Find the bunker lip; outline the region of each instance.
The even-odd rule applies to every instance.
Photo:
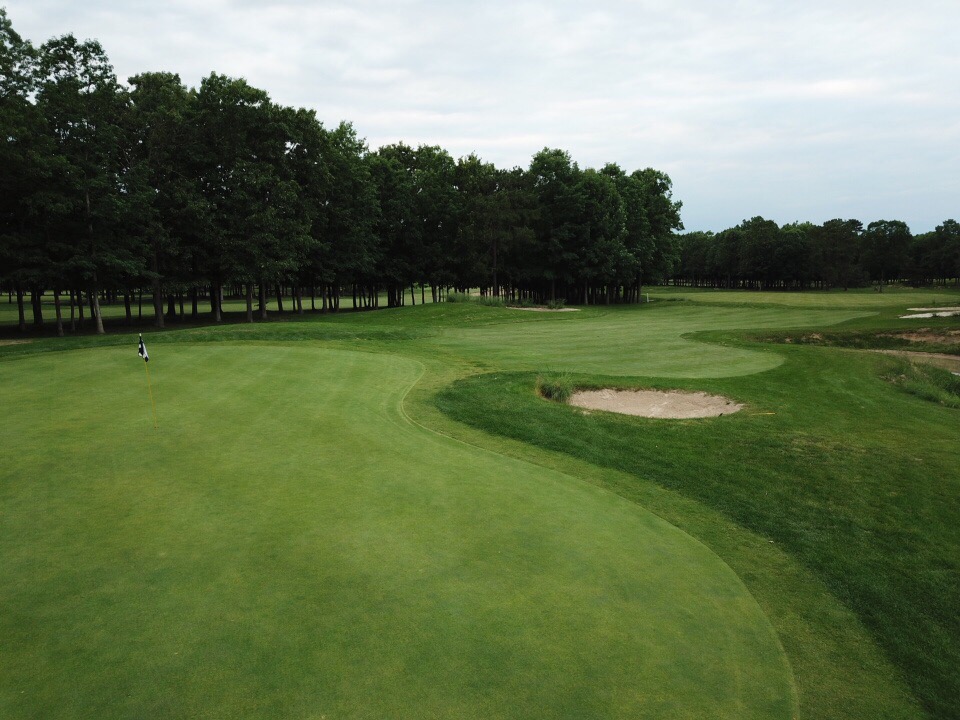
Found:
[[[627,390],[604,389],[600,390],[576,391],[568,401],[571,405],[589,410],[601,410],[623,414],[652,418],[683,419],[717,417],[734,413],[742,409],[743,405],[722,396],[699,392],[644,390]]]

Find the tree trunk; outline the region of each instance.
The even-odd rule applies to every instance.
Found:
[[[62,311],[60,297],[60,292],[59,288],[54,288],[53,295],[54,293],[54,300],[56,319],[56,328],[58,337],[63,337],[64,335],[62,316]]]
[[[95,272],[93,275],[93,286],[90,292],[93,309],[92,311],[95,321],[96,332],[99,336],[105,334],[100,306],[99,293],[99,289],[97,286],[97,277]]]
[[[167,296],[167,316],[169,320],[174,321],[176,320],[176,299],[173,293],[169,293]]]
[[[153,273],[152,286],[152,295],[155,318],[154,324],[158,328],[164,328],[164,321],[162,305],[162,290],[158,267],[159,263],[158,253],[154,252],[151,261],[151,269]]]
[[[282,289],[279,283],[276,287],[276,291],[278,308],[278,312],[281,313],[283,312]]]
[[[131,304],[132,300],[130,291],[126,290],[124,294],[125,320],[125,324],[128,326],[132,325],[132,313]]]
[[[410,287],[411,293],[411,305],[414,306],[416,305],[415,300],[415,287],[414,283],[411,283]]]
[[[70,324],[72,332],[76,332],[75,310],[74,299],[74,290],[69,290],[70,314]]]
[[[44,324],[42,310],[42,291],[35,286],[31,290],[31,301],[33,317],[33,324],[35,327],[42,328]]]
[[[254,323],[253,312],[253,282],[247,282],[245,287],[246,291],[246,319],[248,323]]]
[[[261,281],[258,285],[258,301],[260,320],[266,320],[268,316],[266,293],[266,285]]]
[[[78,326],[82,331],[84,324],[84,303],[82,294],[82,290],[77,289],[76,294],[78,313]]]
[[[492,259],[493,263],[492,271],[493,291],[494,297],[499,297],[498,270],[498,243],[495,237],[492,244]]]
[[[296,310],[298,315],[303,315],[304,312],[303,307],[303,299],[302,286],[298,285],[296,287]]]
[[[195,285],[191,287],[190,295],[191,293],[192,317],[195,321],[198,317],[198,291]]]
[[[217,282],[210,286],[210,299],[211,311],[214,317],[214,321],[219,324],[222,320],[221,303],[221,286],[219,282]]]

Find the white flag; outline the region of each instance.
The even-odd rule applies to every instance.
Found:
[[[142,334],[140,334],[139,339],[139,344],[138,355],[143,358],[144,362],[149,362],[149,356],[142,337]]]

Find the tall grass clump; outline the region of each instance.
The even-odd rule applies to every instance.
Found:
[[[543,398],[562,403],[566,403],[574,392],[575,388],[573,381],[568,375],[557,375],[548,377],[538,376],[536,382],[536,389],[538,394]]]
[[[927,364],[902,361],[887,378],[889,380],[911,394],[947,407],[960,409],[960,377],[947,370]]]

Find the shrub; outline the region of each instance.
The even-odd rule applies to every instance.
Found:
[[[463,303],[470,302],[484,306],[503,307],[504,303],[501,298],[488,295],[473,295],[461,292],[448,292],[446,302],[459,302]]]
[[[547,308],[553,310],[563,309],[565,305],[565,299],[555,299],[551,300],[547,303]]]
[[[536,305],[533,301],[528,298],[520,298],[522,299],[513,300],[507,303],[507,306],[512,307],[528,308],[529,307],[536,307]]]

